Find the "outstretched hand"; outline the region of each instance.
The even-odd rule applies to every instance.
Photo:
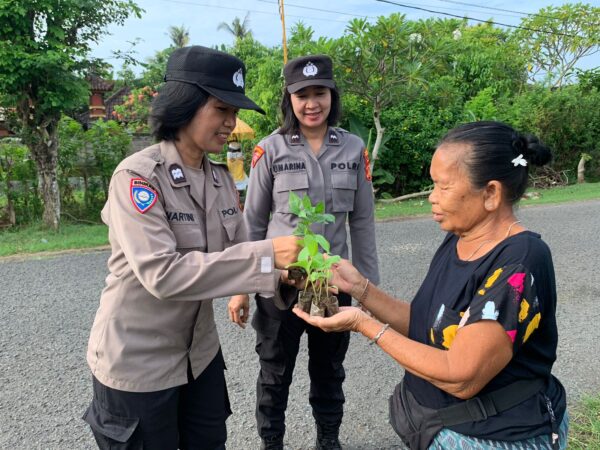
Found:
[[[366,280],[354,266],[346,259],[342,259],[331,267],[332,275],[329,284],[334,286],[344,292],[354,295],[360,295],[362,292],[361,288],[365,285]],[[325,258],[329,257],[325,254]]]
[[[296,306],[292,310],[299,317],[308,323],[321,329],[327,332],[348,331],[358,331],[359,324],[367,317],[363,311],[355,307],[340,307],[338,313],[330,317],[311,316]]]

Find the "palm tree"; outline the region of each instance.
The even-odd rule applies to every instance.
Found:
[[[182,24],[180,27],[176,26],[170,26],[168,30],[168,34],[173,44],[177,48],[181,48],[187,46],[189,43],[190,38],[189,35],[189,29],[186,29]]]
[[[235,17],[231,24],[231,25],[225,22],[221,22],[217,28],[217,30],[225,30],[232,34],[236,39],[243,39],[252,35],[252,33],[249,27],[249,11],[242,22],[238,17]]]

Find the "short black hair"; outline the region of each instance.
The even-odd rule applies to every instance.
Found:
[[[462,162],[467,170],[468,176],[473,186],[478,189],[485,187],[489,181],[496,180],[504,185],[507,200],[512,204],[517,203],[525,192],[528,181],[529,165],[543,166],[552,160],[552,152],[534,135],[520,133],[510,126],[504,123],[495,121],[480,121],[463,124],[449,131],[442,139],[438,145],[453,143],[462,143],[469,144],[470,150],[466,153]],[[512,161],[521,155],[528,165],[516,164]]]
[[[299,122],[294,113],[291,101],[291,95],[287,90],[284,86],[280,108],[282,116],[282,123],[278,132],[283,135],[292,134],[299,131]],[[327,120],[328,126],[333,126],[337,124],[340,119],[342,110],[339,90],[337,88],[329,88],[331,92],[331,108]]]
[[[195,85],[176,81],[169,81],[164,84],[159,91],[157,96],[153,100],[149,120],[152,132],[156,139],[161,140],[172,141],[176,140],[179,130],[189,124],[199,108],[203,107],[206,103],[209,97],[207,92]]]

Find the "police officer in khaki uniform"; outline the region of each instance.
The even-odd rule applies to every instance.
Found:
[[[226,434],[225,420],[231,414],[224,377],[224,363],[213,315],[212,299],[238,292],[277,292],[282,268],[296,259],[298,248],[293,237],[243,243],[247,237],[234,184],[225,166],[211,161],[206,154],[221,151],[236,123],[236,114],[240,108],[263,111],[244,94],[245,65],[238,58],[207,48],[194,46],[175,50],[168,61],[164,86],[153,102],[151,118],[154,134],[161,142],[124,159],[114,172],[107,202],[102,212],[103,221],[108,225],[112,253],[108,261],[109,272],[89,339],[87,359],[93,375],[94,398],[84,417],[91,427],[99,447],[103,449],[225,449]]]
[[[335,224],[314,224],[314,231],[324,235],[331,244],[331,253],[347,258],[348,252],[346,224],[349,224],[352,247],[352,261],[375,284],[379,284],[379,277],[374,225],[374,203],[368,155],[361,138],[333,126],[340,116],[340,99],[333,79],[332,62],[328,56],[319,55],[295,58],[284,67],[285,86],[282,102],[283,126],[259,143],[254,152],[244,215],[250,239],[254,241],[292,234],[298,218],[289,212],[288,200],[290,190],[301,196],[308,194],[313,202],[325,202],[326,212],[335,215]],[[338,431],[342,420],[344,397],[342,386],[345,376],[343,363],[349,340],[349,332],[327,334],[301,320],[291,312],[292,302],[282,311],[275,308],[267,293],[256,296],[257,309],[251,322],[257,333],[257,352],[260,358],[261,369],[258,378],[256,416],[263,449],[283,449],[284,422],[289,390],[301,336],[304,331],[308,333],[310,388],[309,397],[317,427],[317,449],[339,449]],[[247,296],[236,296],[231,299],[229,309],[230,319],[243,326],[248,317],[249,305]],[[347,294],[339,294],[340,305],[350,305],[351,299]]]

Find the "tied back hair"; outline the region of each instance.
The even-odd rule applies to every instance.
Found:
[[[158,140],[175,141],[180,130],[191,122],[199,108],[203,107],[208,100],[209,96],[207,92],[195,85],[176,81],[167,81],[160,89],[157,96],[153,99],[150,114],[149,121],[153,135]]]
[[[462,162],[467,171],[470,182],[477,190],[485,187],[489,181],[496,180],[502,183],[506,193],[507,200],[512,204],[516,203],[523,195],[527,187],[529,170],[530,165],[542,166],[550,162],[552,158],[552,152],[537,137],[531,134],[522,134],[506,124],[494,121],[480,121],[461,125],[448,132],[442,139],[438,145],[454,143],[463,143],[469,145],[469,149],[465,154]],[[528,162],[526,166],[512,164],[512,160],[520,155]]]

